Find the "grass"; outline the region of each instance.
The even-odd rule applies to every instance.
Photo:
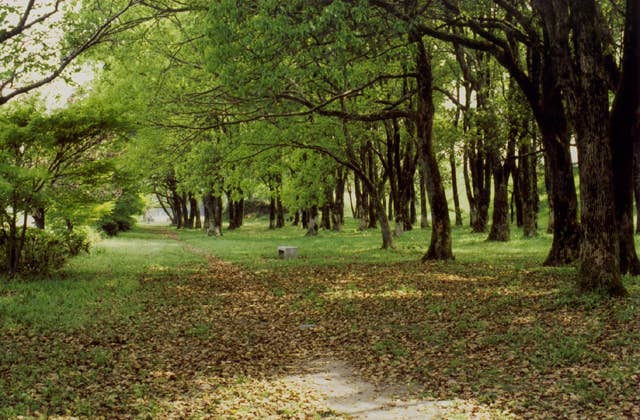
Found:
[[[117,318],[126,318],[140,309],[140,303],[135,298],[143,274],[169,272],[180,266],[202,263],[203,258],[185,250],[179,242],[167,240],[157,233],[159,228],[148,227],[143,230],[139,229],[96,244],[89,255],[82,255],[71,260],[63,272],[50,278],[18,281],[0,281],[0,328],[7,330],[27,327],[39,331],[68,331]]]
[[[375,383],[411,384],[414,394],[440,400],[462,400],[489,412],[489,418],[513,415],[520,417],[640,417],[640,398],[635,391],[640,375],[640,288],[633,278],[624,278],[631,297],[613,302],[599,295],[576,295],[574,268],[541,268],[552,238],[547,234],[524,240],[514,228],[511,243],[486,243],[484,234],[471,234],[467,228],[454,228],[454,262],[418,262],[428,246],[429,231],[413,230],[396,239],[397,251],[381,251],[378,230],[359,232],[351,220],[341,233],[321,231],[318,237],[306,238],[302,230],[291,226],[270,232],[264,220],[250,220],[246,225],[219,238],[157,226],[142,226],[121,236],[98,242],[90,254],[73,259],[61,274],[49,279],[0,282],[0,418],[62,416],[99,417],[220,417],[317,416],[332,412],[303,390],[290,388],[282,379],[306,361],[329,356],[348,361],[366,379]],[[277,245],[299,246],[300,259],[277,259]],[[207,254],[234,264],[225,264]]]
[[[269,230],[265,220],[250,220],[241,229],[224,232],[224,236],[217,238],[208,237],[196,231],[179,231],[180,239],[191,245],[225,260],[242,265],[251,270],[269,269],[278,267],[315,266],[330,266],[361,263],[370,264],[405,262],[419,260],[429,246],[430,229],[425,230],[417,229],[403,233],[402,237],[394,238],[396,249],[392,251],[380,250],[382,240],[378,229],[359,231],[355,220],[348,218],[341,232],[327,231],[321,230],[317,237],[305,237],[305,231],[298,227],[290,226],[276,230]],[[551,235],[544,233],[535,238],[523,238],[520,231],[516,228],[512,229],[512,239],[509,243],[487,242],[485,233],[473,233],[466,227],[458,227],[453,229],[454,252],[456,259],[465,263],[500,261],[500,265],[539,267],[546,256],[551,244]],[[276,249],[277,245],[291,245],[299,248],[299,258],[286,260],[278,259]]]

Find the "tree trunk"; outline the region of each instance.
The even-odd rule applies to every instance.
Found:
[[[508,182],[513,162],[515,143],[515,133],[511,133],[507,150],[507,155],[504,163],[501,163],[497,151],[493,152],[492,164],[494,184],[494,199],[491,230],[487,239],[491,241],[509,241],[510,235],[508,197]]]
[[[210,212],[207,206],[210,204],[207,201],[207,195],[206,193],[202,196],[203,210],[203,224],[202,228],[206,233],[208,229],[210,224],[210,217],[212,213],[213,212]]]
[[[427,202],[426,185],[426,181],[424,175],[423,165],[420,161],[419,170],[420,194],[420,199],[421,219],[420,221],[421,229],[426,229],[429,227],[428,216]]]
[[[192,194],[189,194],[188,198],[189,210],[189,214],[187,227],[191,229],[195,227],[199,227],[200,223],[200,219],[197,200],[194,198]]]
[[[611,138],[613,165],[613,176],[616,211],[616,219],[619,232],[620,260],[620,269],[622,274],[630,273],[634,275],[640,274],[640,262],[637,257],[634,240],[633,215],[633,157],[634,145],[640,141],[638,125],[640,113],[640,7],[637,0],[627,0],[627,9],[625,25],[624,47],[622,65],[622,74],[611,112],[610,134]]]
[[[417,51],[416,63],[418,94],[418,105],[416,122],[420,156],[427,184],[427,191],[431,208],[432,218],[432,228],[431,241],[428,250],[422,260],[442,260],[453,259],[450,222],[447,202],[439,168],[433,146],[433,137],[432,133],[434,112],[433,97],[433,84],[430,58],[421,39],[413,39],[416,45]]]
[[[535,173],[536,159],[535,155],[532,155],[530,144],[528,140],[524,140],[521,144],[518,152],[520,156],[518,174],[517,179],[514,179],[514,184],[519,184],[519,192],[521,205],[522,223],[524,237],[533,237],[537,235],[537,189]]]
[[[35,227],[42,230],[45,229],[45,215],[46,211],[44,207],[38,207],[33,209],[31,215],[34,221]]]
[[[346,171],[342,168],[337,168],[336,173],[335,198],[333,202],[333,206],[331,211],[332,217],[332,223],[334,231],[340,231],[342,226],[344,225],[344,201],[346,177]]]
[[[313,205],[309,211],[308,214],[308,223],[306,236],[316,236],[318,233],[318,221],[317,223],[318,215],[318,211],[317,206]]]
[[[616,219],[616,215],[611,144],[607,126],[602,122],[608,120],[609,114],[607,83],[600,71],[604,68],[602,47],[604,43],[599,28],[599,21],[597,7],[594,0],[569,0],[571,11],[569,20],[573,31],[573,69],[570,88],[569,103],[577,139],[580,177],[580,192],[582,235],[579,258],[579,269],[578,284],[581,290],[588,291],[602,290],[613,296],[622,296],[627,294],[621,281],[620,270],[620,254],[618,229],[611,227]]]
[[[235,204],[234,217],[234,225],[237,229],[243,225],[244,217],[244,198],[240,198]]]
[[[640,234],[640,141],[636,141],[633,145],[633,182],[634,192],[636,207],[636,234]]]
[[[453,199],[454,203],[455,215],[455,226],[463,226],[462,217],[462,212],[460,206],[459,195],[457,181],[457,173],[456,166],[455,155],[454,151],[452,147],[449,153],[449,160],[451,173],[452,187]]]
[[[181,211],[183,218],[183,222],[182,226],[185,228],[193,228],[192,224],[190,226],[190,222],[192,223],[192,220],[190,220],[188,208],[188,201],[187,194],[183,193],[180,198]]]
[[[269,229],[275,229],[276,227],[276,201],[272,194],[270,199],[269,212]]]
[[[284,209],[280,192],[278,192],[278,195],[276,199],[276,211],[277,217],[276,228],[283,228],[285,224]]]
[[[298,226],[301,222],[301,211],[299,210],[298,209],[295,213],[293,222],[292,223],[293,226]]]

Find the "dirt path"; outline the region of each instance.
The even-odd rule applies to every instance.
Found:
[[[239,345],[243,356],[252,355],[233,367],[260,380],[248,381],[248,388],[255,388],[249,395],[235,389],[227,402],[230,410],[258,417],[275,412],[277,417],[284,416],[320,417],[378,419],[416,419],[449,418],[453,413],[464,414],[466,418],[482,418],[476,406],[457,401],[427,401],[409,397],[408,388],[400,384],[385,382],[384,386],[376,386],[360,377],[350,363],[336,358],[334,354],[336,343],[323,326],[325,320],[320,320],[312,305],[300,304],[298,296],[279,296],[270,278],[258,278],[195,247],[185,244],[186,249],[207,259],[206,272],[198,274],[198,282],[216,286],[218,296],[226,295],[234,306],[226,322],[241,314],[245,317],[241,327],[231,327],[237,338],[250,340]],[[277,405],[286,402],[290,408],[272,407],[261,398],[255,399],[256,394],[270,394],[267,388],[275,388],[282,395],[268,395]],[[268,338],[269,345],[265,345],[256,337]],[[171,231],[167,236],[172,239],[180,239]],[[239,392],[246,401],[235,401]],[[231,361],[221,359],[219,363],[226,364]],[[257,371],[261,366],[265,366],[264,371]],[[267,336],[260,334],[266,330]]]
[[[315,394],[321,396],[322,403],[338,416],[346,416],[350,418],[367,419],[440,419],[447,418],[453,411],[473,413],[473,407],[465,407],[461,401],[430,401],[407,398],[402,395],[407,393],[401,386],[388,385],[384,388],[379,388],[357,376],[351,366],[346,362],[330,359],[314,361],[304,368],[307,372],[286,377],[285,382],[293,386],[311,390]],[[476,417],[471,414],[470,418]]]

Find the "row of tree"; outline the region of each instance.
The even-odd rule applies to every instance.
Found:
[[[638,139],[638,6],[635,1],[565,0],[418,0],[258,1],[250,3],[163,0],[155,2],[113,0],[110,10],[88,1],[70,12],[85,27],[78,37],[93,35],[82,45],[67,31],[72,54],[85,43],[89,62],[99,63],[100,89],[105,100],[126,104],[138,126],[128,160],[181,226],[195,224],[198,199],[203,201],[211,232],[220,231],[223,196],[230,204],[233,224],[241,221],[243,200],[260,190],[269,198],[275,227],[284,208],[303,209],[314,226],[317,212],[326,212],[328,222],[333,211],[339,226],[344,188],[353,188],[356,198],[354,212],[367,226],[380,225],[384,248],[394,247],[390,216],[394,217],[396,234],[412,225],[414,202],[424,215],[428,198],[431,220],[430,244],[424,259],[453,259],[449,208],[445,185],[450,177],[456,221],[461,222],[457,174],[461,167],[473,231],[485,231],[491,214],[490,240],[508,240],[510,200],[526,235],[535,235],[537,225],[539,162],[544,160],[544,177],[552,219],[553,243],[545,264],[558,265],[579,262],[579,288],[624,296],[621,273],[640,273],[633,235],[633,168],[640,165]],[[580,192],[576,188],[571,153],[571,142],[577,147]],[[30,28],[23,21],[15,27],[23,32]]]

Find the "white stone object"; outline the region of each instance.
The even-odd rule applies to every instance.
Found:
[[[278,256],[283,259],[296,258],[298,254],[298,249],[297,247],[289,246],[278,246]]]

